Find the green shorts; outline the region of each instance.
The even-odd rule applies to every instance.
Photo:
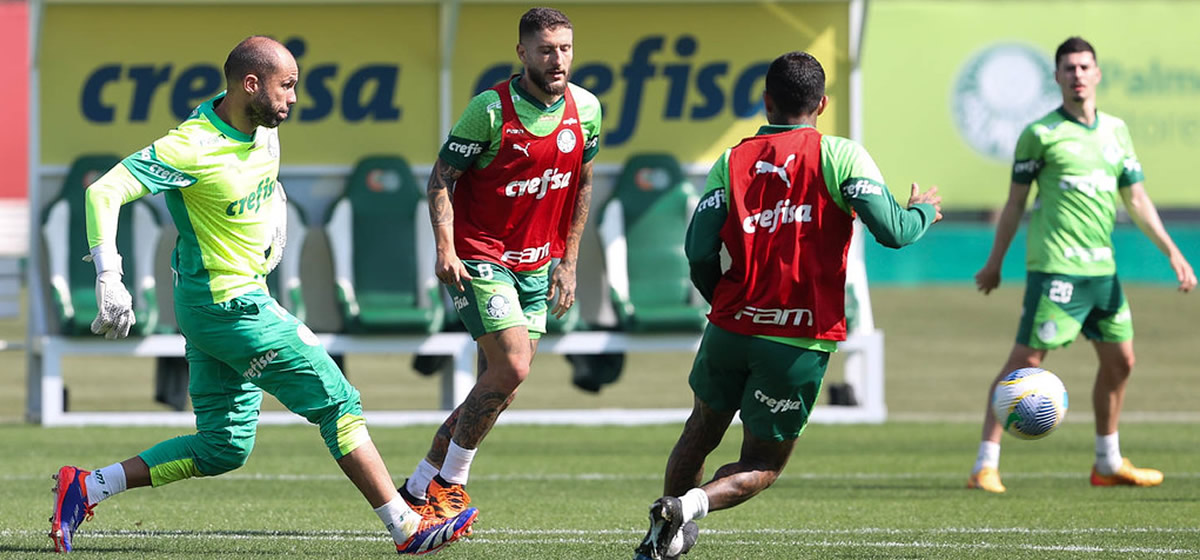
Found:
[[[200,432],[223,433],[240,430],[253,432],[259,413],[262,389],[276,397],[286,408],[320,427],[324,440],[335,458],[340,458],[361,444],[366,432],[357,430],[362,414],[359,392],[350,384],[310,329],[260,290],[217,304],[193,306],[176,305],[176,320],[186,340],[186,354],[190,371],[189,389]]]
[[[765,440],[782,441],[797,438],[805,427],[820,390],[829,359],[829,353],[790,346],[761,338],[732,333],[709,323],[705,331],[688,381],[697,397],[712,409],[722,412],[740,410],[741,420],[754,436]]]
[[[1088,340],[1104,342],[1121,342],[1133,339],[1133,327],[1130,309],[1116,276],[1080,276],[1034,272],[1029,271],[1021,318],[1015,342],[1037,349],[1049,350],[1069,345],[1081,331]]]
[[[478,260],[463,260],[472,278],[471,282],[464,283],[465,292],[461,292],[453,285],[447,286],[455,307],[469,333],[475,340],[485,334],[519,326],[527,327],[530,338],[535,340],[545,333],[548,308],[547,296],[549,285],[549,264],[532,271],[516,272],[500,264]]]

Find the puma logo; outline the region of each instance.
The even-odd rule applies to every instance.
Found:
[[[795,158],[797,154],[790,154],[781,166],[777,166],[770,162],[762,160],[757,161],[755,165],[755,174],[776,174],[783,180],[789,189],[792,187],[790,180],[787,174],[786,168]]]
[[[517,150],[522,152],[529,158],[529,154],[528,150],[531,143],[527,143],[523,146],[519,144],[513,144],[512,147]]]

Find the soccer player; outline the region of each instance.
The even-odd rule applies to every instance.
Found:
[[[1027,247],[1027,281],[1022,314],[1015,343],[1001,372],[990,387],[978,455],[966,487],[1000,493],[1005,491],[998,470],[1002,428],[989,411],[997,380],[1018,368],[1039,367],[1049,350],[1069,345],[1081,331],[1093,344],[1100,364],[1092,392],[1096,433],[1096,457],[1090,479],[1093,486],[1154,486],[1161,483],[1164,475],[1158,470],[1134,467],[1119,449],[1118,420],[1134,359],[1132,318],[1116,274],[1111,237],[1119,199],[1123,202],[1131,218],[1168,258],[1182,292],[1190,292],[1198,283],[1192,268],[1172,241],[1143,186],[1143,172],[1124,121],[1096,109],[1096,89],[1102,77],[1092,45],[1080,37],[1070,37],[1057,48],[1055,78],[1062,91],[1063,105],[1026,127],[1018,139],[1008,198],[1000,216],[990,256],[975,278],[978,289],[986,295],[999,286],[1002,261],[1018,227],[1034,180],[1038,181],[1037,200],[1030,219]]]
[[[520,18],[517,52],[524,71],[474,97],[442,146],[426,189],[436,244],[435,274],[447,287],[462,320],[482,353],[476,385],[437,431],[429,451],[400,490],[410,506],[430,515],[453,516],[471,501],[464,488],[476,450],[528,374],[537,343],[546,328],[548,301],[554,301],[550,312],[561,318],[575,302],[576,268],[580,239],[587,219],[591,195],[592,161],[598,151],[601,109],[595,95],[569,82],[573,54],[573,27],[566,15],[551,8],[532,8]],[[551,258],[561,259],[550,273]]]
[[[877,167],[863,147],[850,140],[821,134],[814,126],[827,104],[823,66],[807,52],[790,52],[775,59],[768,69],[763,97],[768,124],[724,153],[713,166],[687,232],[686,247],[692,281],[713,308],[688,380],[695,396],[694,408],[667,463],[663,496],[650,507],[650,529],[635,551],[635,559],[674,559],[687,550],[697,531],[692,523],[712,511],[735,507],[770,486],[781,473],[814,406],[831,353],[846,336],[844,301],[846,260],[856,214],[879,243],[895,249],[915,242],[941,215],[936,186],[921,194],[913,183],[907,209],[896,204]],[[740,459],[717,469],[711,481],[701,485],[706,457],[716,448],[737,411],[744,425]],[[732,262],[722,271],[722,245]]]
[[[86,219],[91,257],[97,270],[96,294],[100,309],[91,330],[108,338],[125,338],[133,321],[130,296],[122,282],[122,262],[115,245],[119,207],[148,194],[163,194],[179,233],[172,259],[176,319],[184,336],[190,372],[189,390],[196,418],[196,433],[164,441],[129,459],[90,472],[69,465],[59,469],[50,536],[59,552],[69,551],[78,526],[100,502],[130,488],[162,485],[193,477],[219,475],[242,466],[252,451],[263,390],[317,426],[334,459],[379,516],[403,555],[437,550],[464,534],[478,513],[472,508],[449,520],[424,519],[403,502],[367,431],[357,390],[349,384],[312,332],[268,295],[264,281],[270,257],[284,249],[275,229],[285,227],[276,217],[285,212],[282,188],[277,181],[280,151],[276,128],[296,101],[297,64],[286,48],[271,38],[254,35],[237,44],[224,64],[227,91],[200,105],[183,123],[146,148],[124,159],[87,189]]]

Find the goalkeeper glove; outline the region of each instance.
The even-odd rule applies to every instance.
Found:
[[[273,201],[272,208],[274,214],[273,221],[274,226],[271,243],[265,255],[267,259],[266,268],[268,275],[280,264],[287,241],[287,199],[282,183],[276,181],[275,188],[277,195]]]
[[[91,325],[91,332],[103,335],[108,339],[125,338],[136,321],[132,307],[132,298],[122,281],[121,264],[122,260],[115,248],[101,245],[91,249],[91,254],[85,257],[84,260],[94,262],[97,273],[95,291],[98,308],[97,316]]]

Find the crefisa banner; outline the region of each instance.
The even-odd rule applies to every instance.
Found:
[[[175,127],[195,106],[224,89],[222,65],[230,49],[241,39],[258,33],[280,39],[296,56],[300,70],[297,103],[280,133],[285,165],[346,165],[368,154],[396,153],[417,164],[431,164],[442,141],[439,117],[441,46],[440,2],[341,4],[263,2],[240,5],[234,19],[218,3],[47,3],[40,42],[41,163],[65,165],[83,152],[131,153]],[[597,3],[564,4],[574,28],[573,81],[597,94],[605,110],[599,162],[620,163],[634,152],[669,152],[685,163],[707,163],[765,122],[761,98],[767,66],[778,55],[797,49],[812,52],[825,66],[831,103],[820,124],[824,133],[848,134],[848,8],[845,2],[711,3]],[[518,19],[528,6],[506,3],[461,3],[452,51],[450,100],[455,119],[474,94],[521,70],[516,53]]]

